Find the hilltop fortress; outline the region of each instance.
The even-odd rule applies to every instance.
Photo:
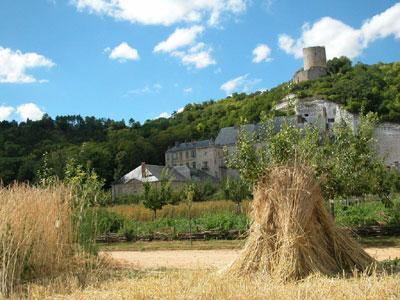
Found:
[[[173,147],[167,150],[165,154],[165,161],[167,167],[186,166],[189,168],[198,168],[219,179],[228,176],[234,175],[235,171],[227,168],[224,162],[223,149],[227,148],[229,152],[234,151],[239,130],[237,127],[227,127],[220,130],[215,140],[208,140],[186,143],[178,143]],[[278,103],[275,107],[276,110],[283,110],[291,106],[295,112],[294,116],[286,117],[278,117],[273,120],[275,131],[279,131],[281,124],[285,122],[293,126],[302,128],[308,124],[312,124],[318,128],[320,132],[329,131],[337,122],[344,121],[355,131],[358,125],[358,116],[347,111],[343,107],[336,103],[326,100],[321,97],[306,98],[300,99],[293,94],[289,94]],[[393,123],[381,123],[376,129],[377,149],[378,153],[383,157],[387,166],[400,168],[400,125]],[[292,79],[294,83],[317,79],[328,74],[325,47],[321,46],[303,48],[304,63],[304,67],[295,73]],[[256,124],[243,125],[244,130],[251,133],[259,131],[259,126]]]
[[[304,67],[295,73],[292,80],[294,83],[298,83],[304,81],[317,79],[323,76],[327,75],[327,63],[326,56],[325,47],[318,46],[316,47],[312,47],[304,48],[303,53]]]

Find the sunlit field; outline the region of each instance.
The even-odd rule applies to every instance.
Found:
[[[244,278],[238,278],[226,276],[216,271],[194,271],[156,271],[145,273],[131,273],[124,276],[132,278],[119,278],[91,285],[83,289],[76,288],[70,295],[55,295],[53,289],[35,285],[29,286],[29,295],[31,299],[41,299],[47,297],[56,297],[60,299],[398,299],[400,295],[400,275],[385,275],[357,276],[350,278],[331,278],[317,275],[311,276],[299,282],[291,282],[285,283],[272,281],[267,277]]]

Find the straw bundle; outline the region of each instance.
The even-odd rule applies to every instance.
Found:
[[[375,262],[345,230],[336,227],[332,218],[324,206],[320,188],[310,168],[297,165],[272,168],[266,175],[260,179],[255,189],[252,212],[252,223],[249,236],[246,245],[238,259],[230,266],[229,272],[238,275],[249,275],[255,273],[264,273],[281,280],[300,279],[312,273],[320,273],[328,275],[332,275],[344,272],[350,272],[356,269],[360,271],[367,271]]]

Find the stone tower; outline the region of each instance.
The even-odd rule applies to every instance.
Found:
[[[303,48],[304,69],[305,71],[310,69],[314,67],[320,67],[325,68],[327,67],[326,62],[326,56],[325,47],[319,46],[315,46],[317,47],[313,47]]]
[[[325,47],[321,46],[317,46],[313,47],[304,48],[303,50],[304,68],[296,72],[293,77],[293,82],[296,83],[309,80],[314,80],[326,75],[327,73],[327,67]]]

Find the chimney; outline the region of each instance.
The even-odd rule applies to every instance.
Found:
[[[141,170],[142,178],[145,178],[146,176],[146,171],[145,173],[146,167],[146,166],[145,162],[141,162]]]

